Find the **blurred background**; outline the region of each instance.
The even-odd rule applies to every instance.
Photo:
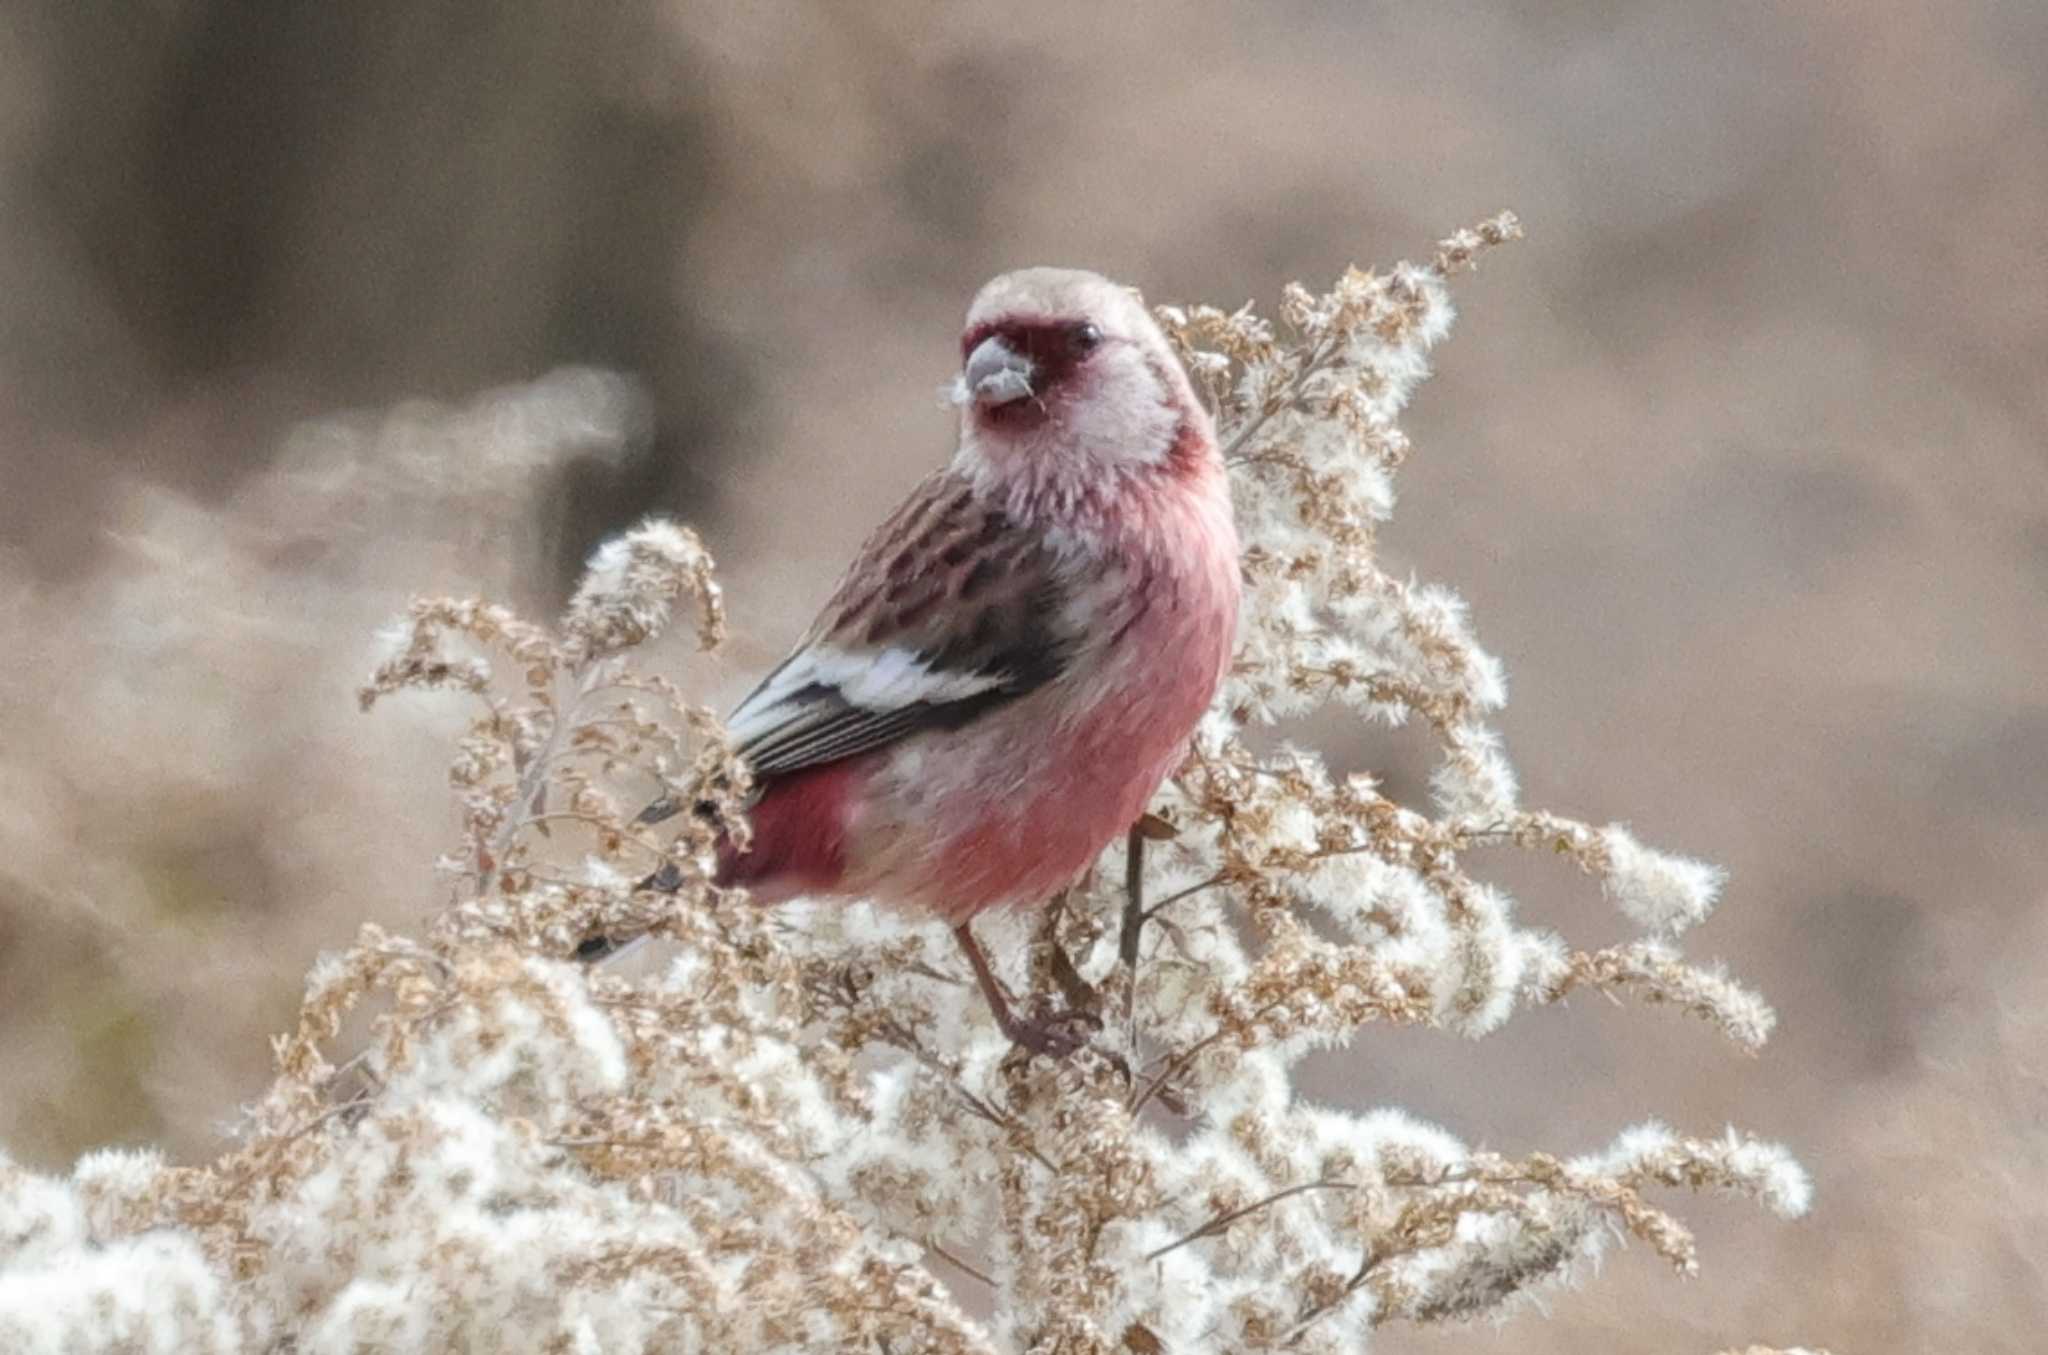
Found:
[[[0,3],[0,1144],[38,1166],[111,1141],[210,1155],[228,1109],[257,1090],[310,958],[370,918],[414,926],[436,906],[452,709],[415,699],[356,714],[378,629],[416,591],[486,592],[546,614],[595,540],[651,510],[694,521],[724,563],[739,633],[699,689],[730,697],[791,639],[869,524],[950,447],[937,400],[966,301],[988,274],[1031,262],[1086,264],[1143,286],[1153,300],[1271,301],[1284,281],[1425,253],[1449,229],[1512,206],[1530,234],[1458,284],[1463,318],[1407,423],[1417,445],[1386,547],[1394,562],[1461,589],[1515,684],[1505,726],[1529,799],[1731,867],[1729,900],[1695,942],[1777,1001],[1782,1031],[1758,1062],[1681,1019],[1585,1001],[1525,1017],[1485,1043],[1377,1031],[1314,1069],[1324,1096],[1404,1106],[1492,1148],[1587,1150],[1650,1113],[1703,1133],[1732,1121],[1791,1143],[1817,1174],[1816,1212],[1795,1226],[1702,1204],[1704,1278],[1679,1284],[1634,1248],[1587,1288],[1501,1330],[1387,1331],[1387,1351],[1711,1351],[1750,1339],[1858,1350],[2035,1351],[2048,1309],[2048,608],[2048,8],[2033,0],[1432,4],[857,6],[171,0],[149,5]],[[1591,945],[1619,927],[1591,888],[1549,862],[1502,862],[1526,912]],[[1420,787],[1419,740],[1369,732],[1336,745],[1338,759]]]

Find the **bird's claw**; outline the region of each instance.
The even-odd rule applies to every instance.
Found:
[[[1060,1010],[1009,1020],[1002,1029],[1016,1048],[1012,1057],[1038,1055],[1061,1062],[1090,1045],[1092,1039],[1105,1028],[1098,1012],[1084,1008],[1071,1007]],[[1120,1054],[1098,1048],[1094,1051],[1129,1078],[1128,1062]]]

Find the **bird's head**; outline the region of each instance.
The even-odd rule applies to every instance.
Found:
[[[969,312],[962,340],[962,368],[948,392],[961,411],[962,457],[984,473],[1077,476],[1093,471],[1132,471],[1212,454],[1210,422],[1159,327],[1132,292],[1092,272],[1033,267],[999,276],[981,290]]]

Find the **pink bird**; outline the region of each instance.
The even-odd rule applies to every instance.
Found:
[[[1015,1016],[968,926],[989,907],[1040,904],[1071,883],[1136,822],[1184,752],[1229,665],[1241,584],[1228,484],[1210,419],[1158,327],[1132,293],[1091,272],[1039,268],[1004,274],[984,287],[969,310],[952,400],[960,410],[959,450],[875,530],[795,649],[733,710],[728,729],[756,776],[749,850],[721,852],[719,879],[769,903],[801,895],[872,899],[950,921],[1006,1036],[1037,1052],[1064,1053],[1075,1044],[1052,1025]]]

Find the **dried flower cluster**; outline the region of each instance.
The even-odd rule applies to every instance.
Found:
[[[708,555],[690,532],[652,521],[602,549],[559,627],[544,629],[484,601],[420,601],[362,696],[447,687],[479,703],[451,770],[463,814],[447,909],[419,941],[372,930],[313,970],[297,1027],[276,1041],[278,1075],[215,1164],[180,1168],[147,1153],[100,1152],[59,1180],[0,1165],[0,1344],[9,1350],[388,1351],[1362,1352],[1380,1326],[1496,1315],[1579,1275],[1617,1233],[1636,1237],[1684,1274],[1696,1268],[1692,1236],[1654,1197],[1670,1187],[1733,1191],[1790,1218],[1807,1207],[1807,1177],[1783,1149],[1734,1132],[1705,1139],[1646,1124],[1580,1156],[1482,1153],[1396,1110],[1340,1111],[1301,1099],[1290,1079],[1303,1054],[1388,1022],[1483,1036],[1523,1008],[1587,987],[1696,1014],[1747,1051],[1769,1034],[1770,1009],[1728,976],[1684,959],[1678,938],[1715,906],[1720,872],[1605,829],[1525,808],[1490,718],[1505,700],[1499,664],[1478,647],[1457,597],[1384,572],[1374,547],[1407,446],[1396,419],[1452,319],[1445,279],[1518,230],[1507,215],[1444,242],[1432,264],[1346,274],[1325,294],[1290,288],[1275,321],[1202,307],[1159,312],[1224,429],[1245,540],[1246,618],[1234,673],[1179,773],[1125,849],[1043,912],[984,920],[985,942],[1023,1003],[1082,1004],[1102,1019],[1093,1045],[1063,1063],[1022,1057],[1001,1039],[942,927],[857,907],[761,909],[708,883],[716,832],[737,826],[747,781],[709,713],[631,665],[631,651],[691,605],[708,646],[723,622]],[[1469,863],[1496,846],[1557,851],[1598,879],[1630,935],[1589,949],[1528,923]],[[1305,715],[1336,708],[1387,724],[1426,720],[1443,754],[1429,805],[1403,805],[1283,736]],[[658,940],[643,975],[573,961],[583,937],[647,930]],[[633,813],[658,791],[711,806],[652,830]],[[665,864],[684,881],[674,897],[632,887]]]

